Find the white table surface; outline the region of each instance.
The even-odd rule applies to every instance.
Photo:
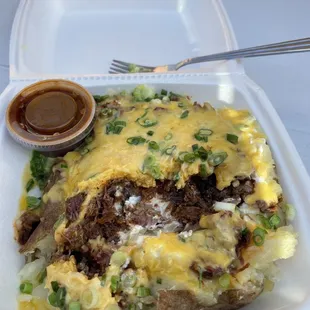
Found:
[[[296,146],[309,173],[310,170],[310,53],[250,59],[244,61],[246,73],[263,88],[276,109]],[[235,32],[240,47],[245,47],[309,36],[310,22],[309,16],[310,0],[261,0],[257,1],[241,0],[223,0]],[[19,0],[0,0],[0,93],[8,83],[9,45],[10,29]]]

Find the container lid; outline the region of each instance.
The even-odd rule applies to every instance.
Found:
[[[83,0],[76,1],[70,0],[56,0],[52,1],[32,0],[21,0],[14,22],[11,36],[10,53],[10,80],[38,79],[51,78],[56,76],[73,77],[85,75],[107,75],[112,58],[135,63],[149,65],[161,65],[175,63],[186,58],[221,52],[237,48],[233,32],[221,1],[189,0],[134,0],[130,1],[120,0],[93,1]],[[242,71],[242,66],[235,61],[225,61],[200,64],[185,67],[179,71],[196,72],[231,72]]]

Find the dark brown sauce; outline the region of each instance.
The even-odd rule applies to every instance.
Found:
[[[53,90],[51,91],[43,91],[21,101],[18,109],[17,110],[16,119],[27,132],[40,135],[56,135],[65,132],[76,125],[80,121],[83,116],[85,109],[84,103],[79,96],[75,95],[74,93],[63,90]]]

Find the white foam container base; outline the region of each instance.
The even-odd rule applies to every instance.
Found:
[[[189,94],[196,100],[201,102],[207,101],[216,107],[229,106],[239,109],[249,109],[257,118],[268,137],[268,142],[272,149],[285,198],[297,208],[297,217],[293,224],[299,235],[299,243],[296,254],[293,258],[279,263],[282,273],[281,281],[277,283],[273,292],[262,295],[253,303],[245,308],[249,310],[306,310],[310,309],[309,291],[310,253],[309,229],[310,215],[309,207],[310,203],[309,178],[297,152],[284,127],[274,109],[262,90],[257,87],[245,74],[185,74],[177,75],[173,74],[157,75],[152,74],[148,75],[127,75],[115,77],[87,78],[72,79],[85,86],[94,94],[103,94],[112,89],[119,91],[124,89],[128,91],[140,83],[147,83],[152,85],[158,90],[164,88],[179,93]],[[25,165],[29,160],[30,152],[21,147],[12,140],[6,130],[4,119],[5,110],[10,100],[19,90],[31,82],[11,83],[0,98],[0,193],[0,242],[1,246],[0,259],[0,290],[1,310],[11,310],[16,308],[16,300],[17,288],[19,284],[17,274],[23,263],[23,258],[17,254],[18,248],[13,239],[13,232],[12,223],[16,215],[18,203],[21,192],[21,178]]]

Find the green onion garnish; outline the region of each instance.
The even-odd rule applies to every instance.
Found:
[[[178,102],[178,107],[182,108],[186,106],[185,105],[183,102]]]
[[[153,155],[149,155],[145,157],[142,168],[143,172],[148,172],[154,179],[158,179],[161,177],[161,173],[160,168],[156,161],[156,159]]]
[[[205,164],[200,164],[199,167],[200,176],[203,177],[207,177],[208,173],[207,175],[207,169]]]
[[[32,283],[28,282],[23,282],[20,286],[19,288],[21,293],[26,294],[31,294],[33,289],[33,287]]]
[[[148,130],[147,135],[152,136],[153,136],[154,132],[155,131],[149,131]]]
[[[68,167],[68,165],[66,164],[61,164],[60,167],[64,169],[67,169]]]
[[[157,278],[156,282],[158,283],[156,284],[162,284],[162,279],[161,278]]]
[[[173,92],[169,92],[169,99],[172,101],[177,101],[182,97],[184,97],[180,95]]]
[[[183,157],[183,161],[187,163],[193,163],[196,159],[196,158],[195,154],[191,153],[187,153],[189,154],[185,154]]]
[[[41,199],[33,196],[27,196],[26,198],[27,208],[31,210],[38,209],[36,208],[40,207],[41,201]]]
[[[265,236],[266,233],[267,235],[267,231],[261,228],[257,227],[253,232],[252,235],[253,233],[253,241],[256,246],[260,246],[264,244]]]
[[[224,274],[218,279],[220,280],[218,280],[221,287],[225,288],[229,288],[230,284],[230,275],[228,274]]]
[[[192,144],[192,148],[193,152],[197,151],[199,148],[198,144],[194,144],[193,146]]]
[[[203,270],[200,266],[199,268],[199,279],[198,277],[199,284],[199,288],[203,287],[202,286],[203,276]]]
[[[106,133],[107,135],[112,134],[120,134],[124,127],[126,127],[127,123],[125,121],[115,120],[106,124]]]
[[[100,117],[111,117],[113,114],[113,109],[109,108],[105,108],[101,109],[101,110],[99,114]]]
[[[83,156],[87,154],[88,152],[89,154],[89,149],[87,148],[83,148],[80,152],[81,155]]]
[[[98,103],[103,101],[109,98],[109,95],[102,95],[104,96],[97,95],[93,95],[94,100]]]
[[[66,289],[65,287],[60,287],[57,292],[56,294],[56,298],[57,306],[61,308],[65,305]]]
[[[39,283],[43,283],[43,282],[47,275],[47,271],[45,267],[39,274],[38,273],[37,279]]]
[[[213,133],[213,131],[211,129],[203,128],[198,131],[198,132],[194,134],[195,139],[199,141],[208,142],[208,136],[212,135]]]
[[[209,164],[212,166],[217,166],[224,162],[224,161],[227,157],[228,156],[226,152],[218,152],[220,153],[215,153],[210,155],[208,159]]]
[[[278,215],[274,214],[275,215],[272,215],[269,219],[270,226],[275,229],[280,225],[281,221],[280,217]]]
[[[227,141],[228,141],[233,144],[237,144],[238,142],[238,136],[237,136],[233,134],[227,134],[226,137]]]
[[[137,297],[145,297],[150,295],[151,293],[149,288],[148,287],[140,286],[139,288],[138,286],[137,293]]]
[[[113,275],[111,278],[111,284],[110,286],[112,293],[116,293],[118,291],[120,284],[120,278],[119,276]]]
[[[140,125],[143,127],[147,128],[150,127],[155,126],[158,122],[157,120],[143,119],[141,120],[139,120],[138,123]]]
[[[178,181],[180,178],[180,173],[178,172],[174,174],[173,179],[174,181]]]
[[[268,218],[267,218],[263,215],[260,214],[258,217],[260,222],[264,227],[264,228],[269,229],[271,229],[271,226],[269,221]]]
[[[172,155],[172,154],[176,148],[176,145],[173,145],[173,146],[166,148],[163,153],[167,155]]]
[[[147,115],[149,109],[147,107],[147,110],[146,108],[143,114],[143,115],[136,119],[136,123],[137,122],[142,119]]]
[[[55,307],[58,305],[57,302],[56,294],[57,293],[53,292],[48,296],[48,300],[49,304]]]
[[[162,97],[163,96],[167,96],[168,93],[167,90],[162,89],[161,92]]]
[[[59,285],[57,281],[52,281],[51,284],[52,290],[55,292],[57,292],[59,288]]]
[[[80,302],[76,301],[72,301],[74,302],[70,302],[69,306],[69,310],[81,310],[81,306]]]
[[[150,141],[148,144],[148,149],[152,151],[159,151],[160,148],[157,142],[154,141]]]
[[[31,178],[27,183],[25,188],[26,190],[26,192],[28,192],[32,189],[35,184],[35,183],[34,179]]]
[[[165,139],[167,141],[172,139],[173,135],[170,133],[169,133],[164,137],[164,141]]]
[[[186,118],[187,116],[188,118],[189,112],[190,111],[186,110],[184,111],[183,111],[180,117],[182,119]]]
[[[136,308],[135,304],[130,304],[128,310],[136,310]]]
[[[131,137],[127,139],[127,143],[131,145],[135,145],[144,144],[146,140],[146,139],[141,136],[133,136],[135,137]]]
[[[207,151],[206,149],[201,146],[202,147],[200,147],[194,152],[196,156],[202,160],[202,161],[206,161],[211,153],[211,151]]]

